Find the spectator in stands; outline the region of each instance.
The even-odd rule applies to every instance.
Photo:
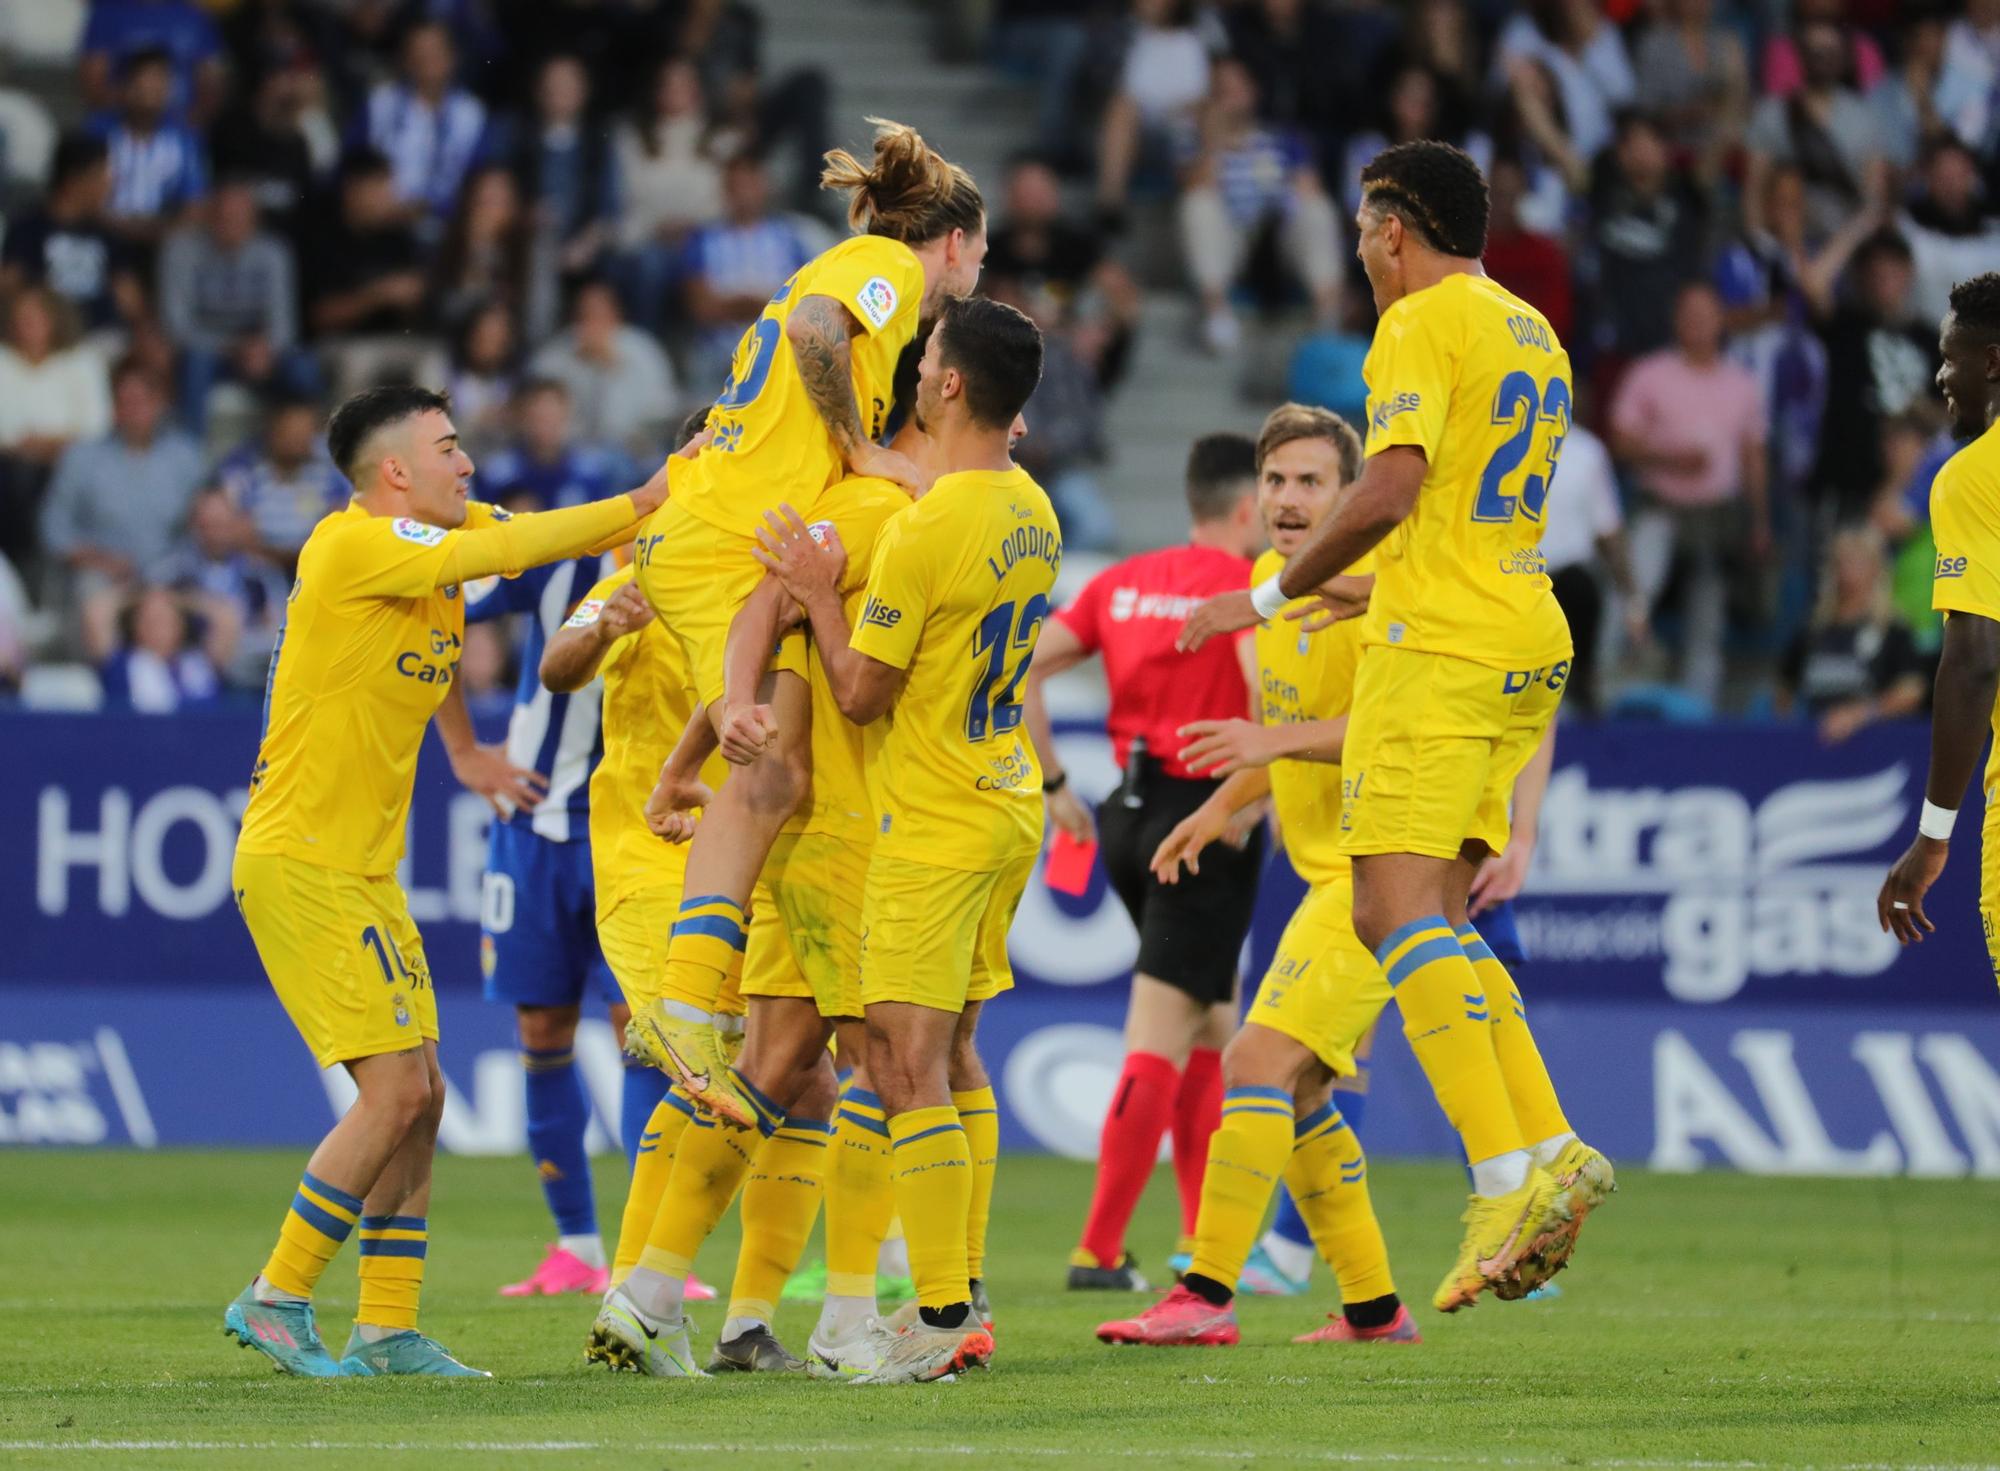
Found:
[[[1754,229],[1764,226],[1757,214],[1765,173],[1778,162],[1798,165],[1807,182],[1809,224],[1816,241],[1832,235],[1848,218],[1865,207],[1878,207],[1887,199],[1888,167],[1873,111],[1850,82],[1848,37],[1838,25],[1813,21],[1798,27],[1798,48],[1804,70],[1803,85],[1791,95],[1767,95],[1753,111],[1747,135],[1746,220]]]
[[[722,130],[735,135],[728,145],[718,148],[718,158],[747,149],[780,164],[790,191],[785,200],[791,209],[809,214],[830,209],[830,199],[817,188],[823,155],[831,141],[828,126],[830,87],[824,72],[812,67],[798,68],[773,78],[763,71],[763,16],[743,0],[707,0],[689,7],[676,51],[698,59],[705,88]]]
[[[140,589],[115,620],[115,636],[103,652],[100,673],[106,705],[147,714],[173,714],[213,703],[221,692],[221,681],[215,664],[198,640],[195,620],[170,588],[156,584]]]
[[[1882,149],[1891,166],[1899,170],[1909,169],[1917,160],[1923,142],[1942,133],[1948,127],[1940,106],[1944,92],[1943,69],[1946,29],[1944,15],[1919,13],[1909,19],[1898,40],[1897,63],[1865,94],[1876,119]]]
[[[1494,42],[1494,76],[1507,89],[1530,136],[1575,189],[1584,188],[1597,155],[1613,141],[1615,113],[1632,102],[1637,85],[1620,34],[1593,0],[1531,0],[1503,25]]]
[[[1891,597],[1889,566],[1880,534],[1871,527],[1858,525],[1843,529],[1831,538],[1813,619],[1787,649],[1780,670],[1779,707],[1784,712],[1799,706],[1817,725],[1822,741],[1840,744],[1871,723],[1915,714],[1924,707],[1927,666],[1907,626],[1897,617]]]
[[[73,442],[105,433],[111,416],[109,388],[101,356],[79,344],[74,312],[68,303],[45,286],[23,286],[12,295],[6,312],[6,343],[0,350],[0,553],[22,568],[34,563],[40,501],[54,464]]]
[[[317,75],[307,65],[290,65],[267,70],[243,99],[219,119],[210,140],[217,175],[242,179],[250,183],[267,226],[288,238],[296,248],[300,245],[306,206],[318,172],[306,126],[307,110],[318,84]]]
[[[1882,443],[1885,421],[1902,415],[1935,413],[1938,355],[1936,319],[1925,319],[1914,304],[1915,271],[1911,248],[1901,236],[1887,229],[1869,235],[1852,253],[1853,290],[1843,302],[1822,301],[1819,329],[1826,347],[1828,370],[1827,401],[1812,488],[1829,501],[1838,519],[1852,519],[1865,513],[1885,470]],[[1837,256],[1824,269],[1838,271]]]
[[[221,487],[209,487],[197,495],[190,509],[186,533],[152,572],[152,580],[173,589],[187,606],[199,614],[203,628],[203,649],[228,685],[245,691],[261,688],[284,620],[291,574],[274,566],[264,554],[258,530]]]
[[[127,248],[108,226],[107,209],[112,182],[107,149],[100,137],[69,133],[56,146],[47,196],[41,208],[9,217],[0,256],[0,289],[11,292],[26,284],[43,284],[73,305],[86,332],[107,329],[142,312],[145,298]]]
[[[512,401],[518,385],[520,350],[518,329],[512,311],[499,301],[486,302],[462,322],[448,346],[431,353],[418,374],[418,381],[444,387],[451,395],[453,420],[470,455],[484,468],[485,455],[499,447],[512,432]]]
[[[1994,219],[1982,183],[1977,155],[1954,135],[1944,134],[1933,141],[1924,153],[1921,176],[1897,222],[1898,231],[1911,245],[1914,269],[1913,312],[1927,320],[1939,320],[1949,308],[1950,287],[1991,267],[2000,257],[2000,222]]]
[[[505,166],[489,163],[469,174],[437,255],[434,287],[430,299],[438,325],[450,333],[468,314],[489,302],[505,303],[526,325],[530,337],[544,337],[555,321],[557,288],[550,256],[537,250],[534,230],[513,173]]]
[[[730,161],[723,173],[724,218],[698,229],[688,241],[681,269],[686,315],[697,331],[692,360],[692,379],[704,389],[721,385],[740,337],[786,280],[816,254],[816,242],[795,219],[771,210],[768,169],[755,155],[741,154]]]
[[[1721,180],[1730,152],[1741,142],[1747,122],[1750,102],[1749,64],[1739,34],[1716,19],[1714,0],[1666,0],[1665,13],[1644,31],[1634,52],[1636,103],[1659,121],[1679,158],[1708,187]]]
[[[87,107],[102,109],[113,105],[113,79],[131,56],[142,51],[159,51],[168,58],[171,83],[170,100],[173,111],[200,123],[214,117],[225,91],[227,79],[219,33],[208,11],[191,0],[94,0],[81,42],[80,78]]]
[[[0,553],[0,692],[11,693],[20,690],[28,667],[31,630],[31,606],[24,581],[4,553]]]
[[[1361,100],[1374,97],[1396,30],[1396,17],[1388,7],[1331,7],[1304,0],[1250,0],[1225,11],[1230,53],[1245,64],[1258,82],[1262,118],[1303,134],[1324,169],[1330,169],[1341,158],[1340,140],[1372,121]],[[1342,193],[1345,181],[1326,178],[1328,192]]]
[[[1333,328],[1339,325],[1342,287],[1342,235],[1339,218],[1301,136],[1258,123],[1256,82],[1241,61],[1224,57],[1214,65],[1212,93],[1203,119],[1201,149],[1188,169],[1178,209],[1183,247],[1200,298],[1202,340],[1210,352],[1227,355],[1241,344],[1241,328],[1230,303],[1230,293],[1259,240],[1274,239],[1282,259],[1305,285],[1318,327]]]
[[[1867,522],[1883,535],[1892,555],[1892,598],[1900,618],[1910,629],[1920,651],[1935,654],[1941,642],[1942,615],[1932,607],[1935,573],[1936,544],[1930,523],[1930,490],[1939,471],[1960,446],[1947,425],[1935,425],[1913,415],[1890,421],[1882,431],[1885,473]]]
[[[311,326],[318,337],[329,340],[329,367],[338,391],[365,380],[370,366],[396,345],[409,352],[408,334],[417,330],[425,319],[427,283],[420,246],[395,193],[392,169],[386,158],[370,149],[349,156],[342,169],[336,214],[314,231],[306,281]]]
[[[1200,28],[1193,0],[1131,0],[1132,33],[1122,62],[1118,85],[1103,113],[1099,143],[1097,202],[1106,218],[1121,218],[1134,174],[1146,169],[1164,175],[1172,163],[1192,151],[1199,137],[1201,109],[1210,92],[1211,38]]]
[[[209,392],[225,379],[262,394],[277,391],[309,396],[319,389],[317,365],[298,345],[296,267],[290,245],[275,234],[260,230],[256,195],[247,180],[225,180],[206,202],[202,219],[169,235],[159,254],[158,310],[165,328],[180,351],[180,405],[184,420],[199,433],[206,425]]]
[[[1527,191],[1527,171],[1517,158],[1496,158],[1489,172],[1490,222],[1484,262],[1487,272],[1503,286],[1541,311],[1560,340],[1571,343],[1574,318],[1573,276],[1570,258],[1561,236],[1536,229],[1522,217]]]
[[[2000,121],[2000,0],[1966,0],[1964,13],[1953,20],[1946,33],[1940,65],[1939,110],[1960,140],[1980,150],[1987,159],[1988,191],[2000,191]]]
[[[719,217],[722,211],[721,172],[714,135],[707,118],[700,74],[691,62],[673,58],[659,67],[653,92],[637,118],[621,126],[613,140],[622,193],[618,271],[626,300],[636,320],[656,326],[685,239],[692,230]]]
[[[1766,490],[1768,418],[1760,386],[1748,370],[1723,355],[1723,305],[1712,284],[1696,280],[1681,287],[1674,304],[1673,345],[1641,358],[1622,379],[1611,411],[1612,447],[1641,494],[1631,533],[1633,570],[1643,609],[1651,613],[1678,556],[1692,563],[1683,603],[1683,686],[1711,706],[1721,690],[1726,604],[1725,564],[1742,548],[1759,560],[1770,550],[1771,532]]]
[[[616,291],[605,281],[592,281],[581,287],[575,295],[570,326],[535,354],[530,367],[535,376],[559,379],[568,390],[581,438],[618,447],[639,458],[649,458],[676,417],[678,394],[671,364],[654,337],[624,320]]]
[[[997,0],[990,53],[993,60],[1036,88],[1036,124],[1034,146],[1066,171],[1086,161],[1077,144],[1086,131],[1079,116],[1079,96],[1093,57],[1096,28],[1087,10],[1075,0]]]
[[[328,513],[341,508],[352,491],[332,462],[319,435],[320,413],[315,401],[304,399],[279,400],[270,409],[260,438],[243,444],[222,459],[215,470],[215,484],[243,519],[250,535],[246,546],[268,562],[289,572],[313,527]]]
[[[1671,335],[1677,288],[1702,273],[1707,217],[1702,197],[1684,171],[1676,166],[1667,138],[1656,121],[1633,111],[1619,116],[1613,147],[1600,159],[1591,198],[1589,237],[1594,274],[1595,346],[1624,359],[1664,346]]]
[[[109,434],[72,443],[59,459],[42,512],[42,542],[47,554],[60,559],[74,573],[73,594],[81,616],[84,642],[93,659],[108,654],[118,611],[144,574],[169,550],[203,477],[201,452],[191,439],[166,427],[168,395],[165,381],[148,368],[127,359],[112,373],[112,428]]]
[[[1640,596],[1626,545],[1619,482],[1608,447],[1582,421],[1588,409],[1582,403],[1563,443],[1560,472],[1551,486],[1541,545],[1553,591],[1570,625],[1574,654],[1567,691],[1587,715],[1598,714],[1603,698],[1600,668],[1606,577],[1617,592],[1626,641],[1635,648],[1649,642],[1646,600]]]
[[[536,79],[534,113],[525,123],[513,149],[513,167],[539,236],[553,250],[555,267],[564,280],[575,281],[596,270],[612,238],[619,212],[617,164],[607,129],[590,113],[590,79],[581,61],[567,52],[546,59]]]
[[[574,433],[570,392],[560,380],[549,378],[525,381],[516,396],[513,416],[519,432],[511,444],[488,456],[479,473],[483,494],[529,510],[547,510],[598,500],[629,488],[630,463],[616,450],[580,442]]]
[[[1767,37],[1762,58],[1760,93],[1783,101],[1811,87],[1812,65],[1806,31],[1815,25],[1830,27],[1837,31],[1835,55],[1841,74],[1862,92],[1873,88],[1885,75],[1886,67],[1880,47],[1865,31],[1847,26],[1847,0],[1792,0],[1790,32],[1780,30]]]
[[[452,208],[467,172],[479,160],[488,128],[484,103],[456,83],[457,55],[449,29],[440,21],[426,20],[411,27],[402,40],[399,81],[381,83],[371,90],[358,120],[355,141],[366,143],[391,161],[395,192],[413,222],[432,230]]]
[[[170,113],[174,73],[170,55],[164,50],[148,48],[131,52],[122,62],[118,110],[98,118],[93,127],[107,142],[112,184],[107,214],[113,230],[138,245],[152,247],[205,193],[207,185],[206,149],[198,137]]]
[[[1452,142],[1464,149],[1484,169],[1489,169],[1493,158],[1492,142],[1486,133],[1472,126],[1463,100],[1434,70],[1420,63],[1408,63],[1396,70],[1383,90],[1381,115],[1348,139],[1339,184],[1349,213],[1360,208],[1360,172],[1378,153],[1393,144],[1431,137]]]

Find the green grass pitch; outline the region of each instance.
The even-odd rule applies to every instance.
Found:
[[[280,1153],[9,1153],[0,1157],[0,1465],[66,1468],[604,1467],[617,1468],[998,1466],[1559,1466],[1764,1468],[1976,1465],[2000,1460],[2000,1275],[1993,1268],[2000,1183],[1685,1178],[1624,1171],[1622,1192],[1587,1231],[1559,1302],[1481,1307],[1446,1320],[1426,1305],[1455,1241],[1462,1173],[1444,1165],[1382,1163],[1371,1176],[1405,1293],[1417,1305],[1426,1343],[1419,1348],[1313,1349],[1288,1342],[1335,1305],[1323,1272],[1310,1299],[1247,1301],[1243,1347],[1227,1350],[1110,1349],[1093,1341],[1093,1323],[1141,1300],[1061,1291],[1064,1264],[1090,1184],[1086,1165],[1024,1157],[1002,1161],[988,1275],[999,1320],[996,1368],[957,1384],[876,1390],[804,1381],[653,1382],[585,1366],[580,1350],[592,1308],[583,1300],[501,1302],[494,1286],[529,1267],[548,1229],[531,1176],[521,1161],[441,1160],[425,1327],[497,1379],[490,1383],[283,1380],[219,1333],[221,1307],[262,1260],[302,1161]],[[355,1273],[351,1249],[328,1272],[321,1329],[336,1352],[346,1340]],[[1170,1183],[1160,1172],[1132,1237],[1155,1264],[1172,1244]],[[702,1258],[703,1276],[725,1281],[734,1248],[733,1223]],[[783,1312],[780,1333],[802,1350],[811,1311]],[[695,1309],[704,1355],[721,1318],[719,1304]],[[622,1184],[603,1161],[605,1219],[614,1221]]]

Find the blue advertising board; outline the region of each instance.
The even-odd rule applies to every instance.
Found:
[[[1618,1158],[1672,1168],[1723,1166],[1770,1172],[2000,1175],[2000,1009],[1977,918],[1977,845],[1964,841],[1932,899],[1940,930],[1923,948],[1902,953],[1876,929],[1872,900],[1882,872],[1911,832],[1926,758],[1922,726],[1881,727],[1831,749],[1800,728],[1566,727],[1519,922],[1534,959],[1521,974],[1539,1039],[1579,1127]],[[0,714],[0,935],[0,1144],[309,1144],[352,1096],[341,1072],[318,1073],[271,996],[229,897],[229,860],[257,733],[254,712],[176,718]],[[1136,938],[1099,876],[1077,900],[1032,883],[1010,938],[1018,987],[986,1010],[981,1047],[1002,1096],[1004,1146],[1090,1156],[1120,1058],[1119,1030]],[[404,877],[439,989],[450,1104],[440,1138],[449,1150],[500,1154],[523,1148],[521,1087],[508,1012],[479,1000],[477,922],[487,809],[456,786],[434,746],[420,762]],[[1453,1142],[1390,1017],[1379,1040],[1368,1144],[1378,1154],[1450,1154]],[[578,1048],[606,1141],[615,1135],[617,1043],[600,1019],[586,1024]],[[1074,724],[1059,736],[1080,790],[1102,792],[1116,779],[1101,733]],[[1299,890],[1280,856],[1266,884],[1245,965],[1267,953]],[[227,1085],[255,1069],[254,1097]]]

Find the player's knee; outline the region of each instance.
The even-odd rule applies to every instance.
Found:
[[[1354,894],[1351,914],[1354,932],[1363,945],[1373,951],[1393,932],[1397,923],[1390,904],[1380,895],[1357,884]]]
[[[523,1049],[541,1052],[566,1050],[573,1045],[581,1011],[575,1006],[537,1007],[517,1006],[517,1029]]]
[[[433,1128],[443,1106],[443,1087],[441,1075],[434,1081],[431,1073],[421,1064],[373,1073],[361,1083],[362,1102],[383,1117],[392,1129],[405,1133],[418,1127],[428,1118]]]
[[[839,1092],[838,1078],[830,1056],[822,1050],[819,1064],[812,1069],[788,1112],[795,1117],[823,1120],[831,1119]]]
[[[1224,1089],[1247,1087],[1269,1087],[1292,1091],[1304,1070],[1303,1064],[1309,1057],[1297,1043],[1270,1028],[1250,1024],[1244,1027],[1223,1051],[1222,1064]]]

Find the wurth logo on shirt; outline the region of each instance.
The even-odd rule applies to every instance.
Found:
[[[1126,622],[1135,619],[1157,619],[1184,622],[1205,599],[1182,595],[1145,592],[1133,587],[1120,587],[1112,590],[1107,609],[1109,618],[1115,622]]]

